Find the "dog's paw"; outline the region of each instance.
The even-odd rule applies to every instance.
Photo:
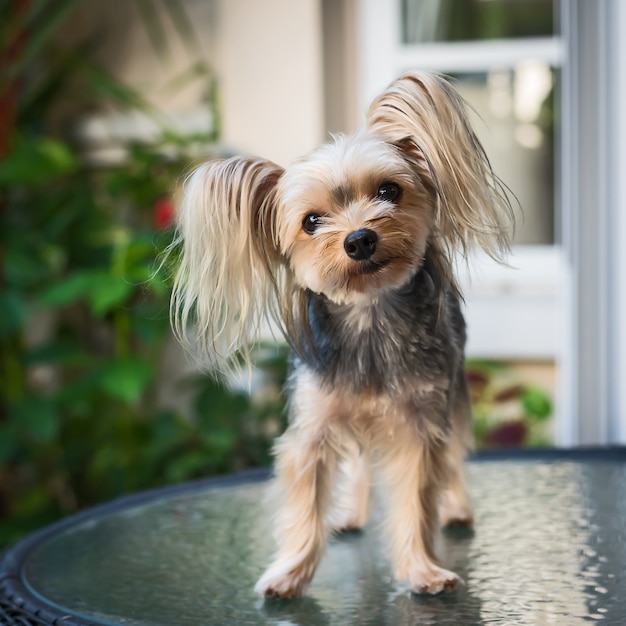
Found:
[[[439,514],[442,527],[463,527],[472,526],[474,521],[473,513],[471,505],[466,497],[456,497],[451,492],[447,492],[444,497],[440,506]]]
[[[329,519],[329,527],[332,533],[339,535],[345,534],[358,533],[362,531],[368,518],[364,517],[361,517],[355,514],[349,514],[351,515],[334,516]]]
[[[361,534],[363,530],[361,526],[354,524],[349,524],[339,527],[332,529],[332,533],[337,536],[352,535],[357,535]]]
[[[441,527],[446,528],[469,527],[473,526],[474,521],[472,511],[460,509],[458,510],[450,510],[442,511],[441,518]]]
[[[254,591],[267,599],[285,599],[298,598],[303,596],[310,578],[306,571],[298,569],[292,570],[285,572],[283,568],[270,566],[255,585]]]
[[[362,531],[368,520],[369,516],[369,507],[367,503],[360,503],[355,506],[350,508],[341,508],[337,507],[331,510],[327,517],[326,522],[327,527],[335,534],[353,533]]]
[[[436,595],[445,592],[450,592],[458,585],[463,583],[462,579],[455,573],[445,569],[433,565],[427,571],[418,573],[410,577],[411,589],[413,593],[421,595]]]

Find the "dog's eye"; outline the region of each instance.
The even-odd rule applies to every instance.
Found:
[[[377,192],[377,197],[378,199],[390,202],[395,202],[401,198],[402,192],[400,186],[394,183],[390,182],[384,182],[379,188]]]
[[[311,213],[306,215],[303,221],[302,225],[305,232],[309,234],[313,234],[322,222],[322,218],[319,214]]]

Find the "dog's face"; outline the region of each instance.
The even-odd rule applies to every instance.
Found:
[[[469,123],[462,99],[442,77],[422,72],[407,72],[374,99],[366,116],[364,130],[323,147],[286,169],[263,158],[237,157],[204,163],[187,179],[177,217],[177,234],[170,250],[182,251],[172,296],[174,331],[183,344],[191,346],[185,330],[193,320],[193,338],[215,370],[237,371],[240,354],[247,365],[251,364],[250,348],[264,318],[271,318],[296,344],[307,321],[308,288],[339,303],[363,304],[375,300],[386,289],[396,289],[412,279],[427,255],[436,268],[438,281],[456,292],[450,256],[455,249],[465,253],[476,243],[498,261],[507,250],[512,214],[510,203]]]
[[[435,196],[425,179],[420,176],[418,163],[409,150],[386,142],[373,133],[362,133],[351,137],[342,137],[299,160],[284,172],[277,184],[275,226],[278,243],[300,285],[337,302],[352,302],[361,298],[372,298],[380,291],[401,286],[413,276],[422,262],[434,220]]]

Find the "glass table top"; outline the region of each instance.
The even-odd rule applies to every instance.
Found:
[[[85,514],[19,549],[19,563],[9,554],[16,579],[31,598],[54,613],[71,615],[77,623],[103,624],[188,626],[218,624],[274,624],[278,626],[330,624],[363,625],[482,624],[573,625],[591,622],[626,625],[626,458],[590,461],[571,458],[488,460],[469,463],[468,472],[476,519],[474,530],[445,530],[438,539],[437,552],[443,565],[461,575],[466,583],[451,593],[433,597],[414,597],[406,585],[393,581],[381,522],[384,505],[382,496],[376,497],[373,516],[363,532],[332,539],[305,599],[266,602],[253,593],[253,585],[272,555],[273,546],[266,480],[206,482],[135,498]]]

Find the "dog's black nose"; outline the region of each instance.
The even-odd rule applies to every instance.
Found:
[[[358,261],[369,259],[374,253],[376,249],[378,239],[378,235],[373,231],[369,229],[359,229],[349,234],[345,239],[344,244],[344,248],[348,256],[352,259]]]

